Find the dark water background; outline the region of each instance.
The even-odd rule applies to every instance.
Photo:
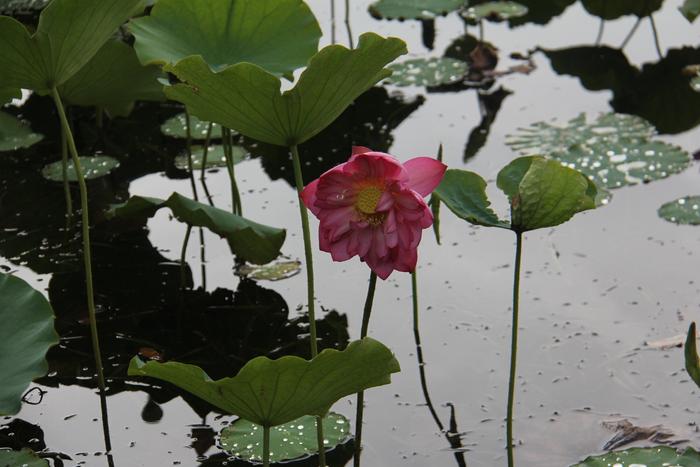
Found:
[[[682,349],[650,350],[644,343],[681,334],[698,318],[700,229],[675,226],[656,217],[661,203],[700,191],[697,165],[684,172],[658,182],[615,190],[611,203],[557,228],[528,233],[525,243],[518,389],[516,399],[516,457],[519,466],[566,467],[601,449],[614,433],[601,426],[604,421],[627,419],[640,426],[665,425],[681,444],[699,445],[696,424],[700,393],[683,370]],[[191,197],[190,181],[172,165],[183,143],[160,136],[158,125],[179,109],[143,103],[129,120],[115,120],[100,134],[94,127],[90,108],[73,113],[81,148],[115,155],[123,165],[111,176],[89,183],[93,212],[97,297],[112,389],[108,398],[115,466],[224,465],[213,435],[231,420],[211,412],[208,406],[173,390],[124,379],[127,361],[142,347],[152,347],[169,358],[201,364],[215,377],[233,374],[246,360],[257,355],[307,354],[307,325],[299,310],[305,299],[305,274],[282,281],[256,283],[233,276],[234,261],[224,240],[206,232],[206,290],[203,286],[198,234],[191,237],[187,259],[193,288],[180,299],[178,257],[186,228],[163,211],[144,226],[105,221],[99,212],[133,194],[166,198],[174,190]],[[475,89],[429,94],[422,88],[375,88],[364,95],[332,128],[304,147],[308,180],[347,158],[351,142],[389,151],[400,159],[433,154],[442,142],[447,165],[472,170],[491,180],[516,154],[505,145],[505,135],[533,122],[555,118],[563,122],[585,111],[591,117],[613,110],[640,113],[662,130],[661,139],[693,152],[699,148],[700,98],[678,84],[678,72],[685,64],[700,63],[698,26],[687,23],[677,10],[680,0],[667,0],[655,17],[664,59],[658,57],[649,23],[645,20],[624,51],[629,65],[620,64],[620,54],[608,50],[602,60],[575,57],[568,64],[586,75],[587,90],[577,77],[557,75],[545,53],[534,53],[535,72],[501,77],[488,91],[500,105],[484,147],[465,162],[464,153],[470,133],[483,122]],[[86,327],[77,231],[63,232],[63,199],[60,185],[44,181],[38,173],[43,164],[57,159],[56,123],[47,99],[32,97],[21,112],[47,140],[31,150],[0,158],[0,265],[47,292],[56,311],[63,344],[50,353],[52,373],[40,382],[47,392],[39,405],[25,405],[17,417],[0,420],[0,441],[5,445],[27,441],[28,445],[71,456],[63,465],[106,466]],[[443,423],[448,424],[452,407],[470,467],[505,465],[504,434],[514,237],[507,231],[471,227],[443,209],[441,247],[428,230],[420,247],[419,280],[423,347],[430,394]],[[364,466],[446,466],[458,464],[448,442],[434,423],[421,392],[412,327],[410,275],[395,273],[378,287],[370,334],[391,347],[403,367],[390,386],[370,390],[367,396]],[[301,232],[291,180],[291,163],[276,149],[256,148],[255,157],[236,166],[245,214],[256,221],[289,229],[284,255],[303,258]],[[600,23],[577,2],[532,1],[545,25],[486,24],[486,38],[500,49],[499,70],[522,62],[508,58],[510,53],[594,45]],[[359,332],[368,269],[356,260],[334,265],[327,254],[315,253],[323,346],[342,347]],[[379,21],[367,14],[368,1],[352,1],[349,21],[355,38],[367,30],[406,39],[412,56],[439,56],[465,32],[457,15],[437,19],[433,51],[423,46],[420,21]],[[629,16],[606,23],[602,44],[618,47],[637,19]],[[228,177],[223,170],[207,175],[208,187],[218,207],[230,208]],[[324,32],[323,45],[330,42],[330,1],[310,0]],[[336,37],[347,45],[343,2],[336,1]],[[333,409],[352,419],[354,398],[338,402]],[[498,212],[505,214],[506,202],[494,186],[488,190]],[[184,322],[179,336],[175,316],[185,308]],[[43,432],[27,430],[26,423],[39,425]]]

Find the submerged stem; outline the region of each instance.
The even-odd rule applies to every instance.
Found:
[[[263,426],[263,457],[262,461],[263,463],[263,467],[270,467],[270,426]]]
[[[356,415],[354,462],[354,467],[360,467],[362,444],[362,427],[364,407],[364,391],[357,392]],[[360,339],[367,336],[370,317],[376,288],[377,276],[374,272],[370,273],[369,284],[363,314]]]
[[[71,155],[79,187],[81,204],[83,253],[86,284],[86,293],[91,339],[96,367],[100,397],[102,422],[106,452],[111,451],[111,446],[106,399],[106,387],[102,362],[96,318],[96,310],[94,298],[94,287],[93,283],[89,217],[88,194],[87,187],[81,166],[75,143],[58,90],[54,87],[51,92],[61,123],[62,128],[66,137],[67,145]]]
[[[315,310],[314,279],[313,260],[310,231],[308,213],[306,208],[302,201],[301,194],[304,188],[301,166],[297,145],[292,145],[290,148],[293,163],[295,182],[298,198],[298,203],[303,233],[307,279],[307,296],[310,336],[310,345],[311,357],[314,358],[318,353]],[[325,467],[325,450],[323,432],[323,423],[321,417],[317,417],[317,434],[319,461],[320,466]]]
[[[520,276],[522,249],[522,232],[516,232],[516,248],[513,287],[512,328],[510,369],[507,412],[507,425],[506,429],[508,465],[510,467],[514,467],[513,440],[513,415],[514,397],[516,374],[517,349],[518,341],[518,326],[519,296]]]

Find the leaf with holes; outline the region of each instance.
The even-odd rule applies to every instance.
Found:
[[[318,133],[331,123],[361,94],[391,73],[385,66],[406,51],[405,42],[395,38],[384,38],[372,33],[362,34],[357,49],[350,50],[340,45],[332,45],[324,48],[311,58],[308,66],[292,89],[281,93],[281,82],[279,78],[252,63],[240,63],[229,67],[218,73],[214,73],[200,56],[192,56],[184,59],[175,65],[165,67],[166,71],[174,73],[182,82],[165,88],[167,97],[185,104],[192,113],[202,119],[219,123],[257,140],[282,146],[300,144]]]
[[[687,196],[664,204],[658,210],[658,216],[672,223],[687,225],[700,225],[700,196]]]
[[[21,148],[25,148],[29,147],[43,139],[43,135],[33,132],[29,126],[13,116],[0,111],[0,151],[13,151]]]
[[[135,48],[143,64],[174,65],[187,57],[196,55],[215,72],[221,71],[228,66],[243,62],[256,65],[277,76],[287,75],[307,63],[308,59],[317,51],[321,30],[310,8],[301,0],[160,0],[154,6],[149,16],[131,20],[130,29],[135,37]]]
[[[466,0],[378,0],[369,6],[369,13],[376,18],[395,19],[416,19],[429,20],[441,15],[445,15],[460,8],[465,5]]]
[[[387,80],[388,83],[398,86],[422,86],[431,87],[456,83],[462,81],[468,71],[468,67],[467,63],[457,59],[437,57],[439,58],[423,58],[407,60],[403,62],[390,65],[388,68],[392,70],[392,75]]]
[[[627,450],[612,452],[598,456],[592,456],[577,464],[571,467],[640,467],[644,466],[653,467],[667,466],[680,467],[700,467],[700,455],[693,448],[688,448],[682,452],[678,452],[674,448],[666,446],[657,446],[659,447],[637,448],[632,448]]]
[[[145,363],[136,356],[130,363],[128,374],[132,376],[149,376],[169,382],[201,398],[227,413],[236,415],[260,425],[270,427],[286,423],[305,415],[324,416],[335,402],[344,397],[372,387],[389,384],[393,373],[400,371],[399,364],[389,349],[379,342],[370,338],[351,342],[345,350],[325,349],[310,361],[294,356],[287,356],[274,360],[264,357],[257,357],[247,363],[235,377],[212,380],[200,367],[175,362],[159,363],[151,361]]]
[[[0,78],[0,87],[15,87],[31,89],[41,93],[48,93],[52,87],[61,85],[86,65],[123,22],[143,10],[144,0],[53,0],[41,13],[36,31],[33,35],[18,21],[9,17],[0,17],[0,69],[4,70]]]
[[[172,117],[162,124],[160,129],[163,134],[170,137],[183,139],[187,138],[187,118],[184,112]],[[210,122],[202,121],[195,116],[190,115],[190,131],[192,140],[204,140],[206,139]],[[212,123],[212,128],[210,138],[217,139],[221,137],[221,126],[216,123]]]
[[[107,175],[120,166],[119,161],[109,156],[102,156],[84,157],[79,157],[82,172],[86,180],[96,179]],[[42,170],[42,176],[50,181],[63,182],[63,174],[62,161],[56,161],[45,166]],[[67,177],[69,182],[77,182],[73,161],[69,159],[67,166]]]
[[[233,253],[240,259],[258,264],[264,264],[273,260],[278,256],[286,236],[286,230],[259,224],[227,211],[194,201],[174,192],[167,200],[136,196],[132,196],[126,203],[112,206],[106,214],[108,218],[140,218],[145,219],[153,216],[159,209],[167,207],[179,221],[184,222],[192,226],[205,227],[220,236],[226,238]]]
[[[0,322],[4,324],[0,328],[0,373],[2,380],[0,387],[0,415],[9,415],[17,413],[20,409],[22,396],[31,382],[35,379],[45,375],[49,369],[45,356],[50,347],[58,344],[59,338],[54,329],[54,314],[50,304],[43,295],[20,278],[0,273]]]
[[[306,415],[287,423],[272,428],[270,432],[270,462],[282,462],[315,455],[318,450],[318,446],[316,426],[316,417]],[[263,427],[247,420],[238,419],[228,427],[224,428],[220,435],[220,444],[222,448],[237,458],[247,461],[261,461],[263,448]],[[351,439],[349,421],[342,415],[331,412],[323,418],[324,436],[324,444],[327,451]]]
[[[215,145],[209,147],[206,163],[206,168],[211,168],[226,167],[226,160],[223,145]],[[192,148],[192,159],[193,169],[197,170],[201,170],[204,160],[204,146],[194,145]],[[232,147],[234,164],[244,161],[248,153],[243,147],[235,145]],[[174,162],[175,167],[181,170],[189,170],[188,156],[185,154],[176,156]]]
[[[472,6],[464,10],[460,13],[462,17],[470,21],[480,21],[484,19],[494,21],[502,21],[527,15],[528,11],[527,7],[519,3],[511,1],[492,1]]]

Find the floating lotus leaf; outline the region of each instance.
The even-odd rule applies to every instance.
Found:
[[[673,467],[700,467],[700,456],[693,448],[688,448],[682,453],[671,447],[665,446],[642,448],[633,448],[626,450],[613,452],[599,456],[589,457],[582,462],[572,467],[660,467],[664,466]]]
[[[256,65],[275,75],[285,75],[306,64],[309,58],[317,51],[321,30],[312,12],[302,0],[160,0],[154,6],[149,16],[130,21],[130,28],[135,37],[135,48],[143,64],[173,65],[186,57],[196,55],[214,71],[220,71],[230,65],[245,62]]]
[[[466,0],[379,0],[369,6],[369,11],[371,15],[377,18],[394,19],[419,19],[428,20],[440,15],[445,15],[460,8],[466,4]]]
[[[138,60],[133,48],[119,40],[110,40],[98,51],[90,61],[59,88],[60,94],[66,104],[82,106],[94,106],[103,108],[112,116],[128,116],[136,100],[161,101],[165,99],[162,89],[162,84],[157,80],[161,75],[159,68],[152,66],[143,67]]]
[[[688,373],[696,384],[700,387],[700,358],[697,352],[696,327],[695,322],[692,322],[689,328],[686,341],[684,346],[685,366]]]
[[[451,84],[462,81],[468,70],[468,66],[466,62],[450,58],[438,57],[432,58],[422,58],[409,60],[389,66],[393,73],[386,81],[397,86],[423,86],[430,87]]]
[[[301,268],[301,263],[298,261],[282,261],[259,266],[244,265],[238,268],[238,274],[257,280],[266,280],[275,281],[285,279],[293,276],[299,273]]]
[[[91,59],[124,21],[141,11],[144,5],[143,0],[53,0],[41,13],[37,29],[33,35],[18,21],[9,17],[0,17],[0,69],[4,70],[0,78],[0,87],[16,87],[30,89],[40,92],[49,92],[53,86],[61,85],[88,63]]]
[[[109,156],[99,156],[87,157],[81,156],[79,159],[84,178],[87,180],[99,178],[107,175],[120,166],[119,161]],[[42,176],[50,181],[63,182],[63,172],[61,160],[45,165],[42,171]],[[69,159],[67,166],[67,177],[69,182],[77,182],[73,161]]]
[[[559,225],[567,221],[576,213],[595,208],[596,187],[586,176],[555,161],[538,156],[532,156],[515,159],[498,173],[497,186],[508,196],[511,206],[511,223],[499,220],[496,214],[491,210],[489,201],[485,192],[486,182],[477,174],[463,170],[451,169],[447,171],[443,180],[435,191],[443,203],[457,216],[473,224],[510,229],[517,232],[522,232]]]
[[[214,145],[209,147],[207,155],[206,168],[226,167],[226,160],[223,145]],[[204,146],[194,145],[192,148],[192,160],[193,170],[201,169],[204,161],[203,156],[204,150]],[[245,160],[248,153],[242,146],[233,145],[233,157],[234,165]],[[175,157],[174,164],[179,170],[188,170],[188,156],[185,154]]]
[[[20,409],[22,396],[33,379],[46,375],[48,369],[48,364],[45,358],[48,349],[59,342],[59,338],[54,329],[54,314],[50,304],[43,295],[21,279],[7,274],[0,274],[0,348],[0,376],[2,380],[0,387],[0,415],[9,415],[17,413]],[[0,456],[0,466],[4,459]]]
[[[304,416],[290,422],[272,428],[270,432],[270,462],[281,462],[309,456],[316,454],[318,450],[318,446],[316,426],[316,417],[310,416]],[[261,461],[263,450],[263,427],[243,419],[239,419],[221,432],[220,437],[220,444],[222,448],[230,453],[235,457],[248,461]],[[344,416],[331,412],[323,418],[324,438],[324,445],[327,451],[350,439],[350,423]]]
[[[480,21],[486,19],[488,20],[501,21],[524,16],[528,13],[528,8],[520,3],[509,1],[493,1],[472,6],[464,10],[460,13],[463,18],[472,21]]]
[[[0,111],[0,151],[12,151],[21,148],[25,148],[29,147],[43,139],[43,135],[33,132],[29,126],[13,116]]]
[[[47,460],[39,458],[36,453],[27,448],[25,448],[20,451],[15,451],[7,449],[0,449],[0,467],[49,467],[49,464]]]
[[[322,130],[331,123],[361,94],[391,73],[385,66],[400,55],[406,53],[406,44],[398,38],[385,39],[373,33],[365,33],[360,38],[357,48],[350,50],[340,45],[332,45],[324,48],[311,58],[308,66],[292,89],[282,93],[280,79],[252,63],[240,63],[229,67],[218,73],[214,73],[200,56],[192,56],[184,59],[175,65],[165,67],[166,71],[174,73],[183,83],[164,88],[169,98],[186,104],[191,113],[205,120],[214,121],[254,139],[273,144],[284,146],[302,143]]]
[[[660,9],[664,0],[646,0],[642,1],[638,0],[582,0],[583,7],[591,14],[606,20],[613,20],[626,15],[635,15],[639,17],[644,17],[649,15],[655,11]]]
[[[171,117],[160,127],[162,133],[168,136],[176,138],[187,138],[187,118],[184,112]],[[190,115],[190,131],[192,140],[205,140],[208,132],[209,122],[200,121],[196,116]],[[221,126],[213,122],[211,136],[213,138],[220,138],[221,132]]]
[[[226,238],[233,253],[239,258],[257,264],[264,264],[273,260],[278,256],[286,236],[286,230],[259,224],[221,209],[206,205],[182,196],[174,192],[167,200],[136,196],[132,196],[126,203],[115,205],[106,213],[107,217],[132,218],[141,218],[145,219],[153,216],[161,208],[169,208],[177,219],[192,226],[205,227],[222,237]]]
[[[678,224],[691,225],[700,225],[700,196],[687,196],[682,198],[666,203],[659,208],[658,215],[665,220]]]
[[[344,397],[372,387],[389,384],[392,373],[400,371],[399,364],[389,349],[379,342],[370,338],[351,342],[345,350],[325,349],[310,361],[294,356],[287,356],[274,360],[264,357],[257,357],[247,363],[235,377],[213,381],[200,367],[175,362],[159,363],[152,361],[145,363],[137,357],[133,358],[128,369],[128,375],[150,376],[169,382],[203,399],[227,413],[233,414],[262,426],[272,427],[286,423],[305,415],[324,416],[335,402]]]
[[[690,23],[694,22],[698,15],[700,15],[700,0],[685,0],[684,4],[678,8]]]

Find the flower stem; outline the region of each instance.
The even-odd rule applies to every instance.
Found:
[[[293,163],[295,182],[298,198],[298,202],[303,233],[307,279],[307,295],[310,335],[310,345],[311,357],[314,358],[318,354],[315,307],[313,259],[308,214],[307,210],[302,201],[301,195],[304,185],[299,154],[297,145],[292,145],[290,148]],[[325,447],[324,442],[322,417],[316,417],[319,464],[321,467],[325,467]]]
[[[72,219],[73,211],[72,198],[70,188],[70,183],[68,179],[68,146],[66,132],[61,124],[61,142],[62,164],[62,170],[63,184],[66,206],[66,214],[67,222],[70,226]]]
[[[101,406],[101,412],[106,452],[111,451],[111,446],[106,399],[106,388],[99,342],[94,295],[90,235],[88,196],[87,187],[80,163],[75,143],[58,90],[53,86],[51,92],[72,159],[79,187],[81,205],[82,227],[83,254],[86,282],[86,294],[91,338],[98,380]]]
[[[513,287],[513,293],[511,351],[509,384],[507,414],[507,436],[507,445],[508,467],[514,467],[513,441],[513,417],[514,397],[516,374],[516,368],[518,337],[519,288],[520,284],[520,276],[522,249],[522,232],[516,232],[516,248]]]
[[[364,391],[357,392],[356,417],[354,463],[354,467],[360,467],[362,444],[362,427],[364,407]],[[367,336],[370,317],[376,288],[377,276],[374,272],[370,273],[369,284],[363,314],[360,339]]]
[[[263,467],[270,467],[270,426],[263,426]]]

